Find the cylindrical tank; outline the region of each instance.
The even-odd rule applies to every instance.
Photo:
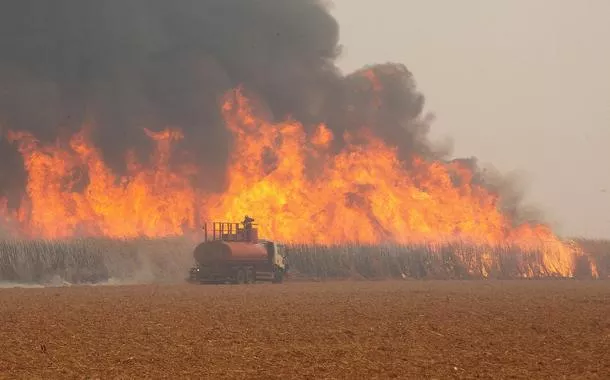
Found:
[[[193,254],[196,261],[201,265],[218,264],[232,262],[242,262],[263,261],[267,260],[268,256],[265,247],[261,244],[256,244],[244,242],[212,241],[199,244],[195,249]]]

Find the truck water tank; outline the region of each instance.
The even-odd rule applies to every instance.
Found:
[[[267,251],[262,244],[258,244],[243,242],[213,241],[199,244],[195,249],[193,254],[196,261],[201,265],[206,265],[219,263],[236,262],[241,262],[262,261],[267,260],[268,256]]]

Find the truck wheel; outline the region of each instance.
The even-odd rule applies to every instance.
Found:
[[[248,269],[246,272],[246,282],[247,284],[251,284],[255,283],[256,278],[255,277],[255,273],[254,269]]]
[[[283,272],[279,271],[275,271],[274,274],[273,278],[272,283],[276,284],[284,282],[283,281]]]
[[[246,273],[243,268],[239,268],[241,269],[238,269],[236,277],[236,284],[243,284],[246,280]]]

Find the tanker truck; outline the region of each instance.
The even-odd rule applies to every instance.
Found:
[[[287,269],[287,262],[285,254],[285,248],[282,244],[269,240],[259,239],[257,229],[252,223],[254,219],[248,217],[241,223],[213,222],[209,231],[207,223],[203,226],[204,234],[204,242],[197,245],[193,252],[196,264],[190,269],[189,282],[202,284],[209,283],[221,284],[226,283],[240,284],[267,281],[274,283],[282,283]]]

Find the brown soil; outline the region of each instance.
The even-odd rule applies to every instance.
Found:
[[[307,379],[338,378],[350,379],[399,378],[579,378],[610,378],[610,282],[548,281],[474,282],[407,281],[403,282],[357,282],[262,284],[250,286],[209,286],[183,285],[25,289],[0,289],[0,378],[164,378]]]

